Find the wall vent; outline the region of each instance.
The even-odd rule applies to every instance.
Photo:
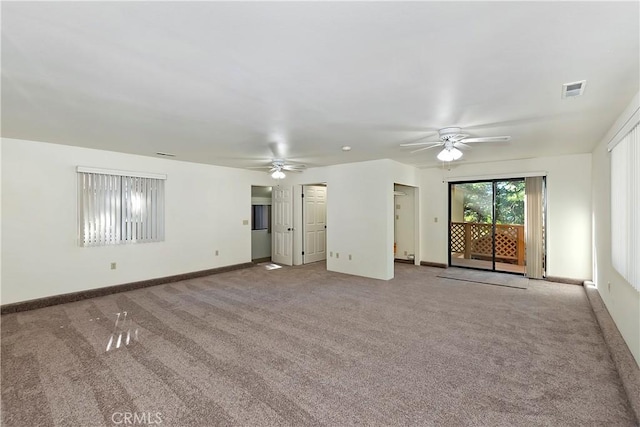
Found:
[[[586,80],[581,80],[583,81],[579,81],[568,83],[563,84],[562,89],[562,98],[566,98],[579,96],[583,94],[586,84]]]

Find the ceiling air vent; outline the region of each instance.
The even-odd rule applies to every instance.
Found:
[[[562,98],[567,98],[579,96],[583,94],[586,84],[586,79],[581,81],[567,83],[563,84],[562,89]]]

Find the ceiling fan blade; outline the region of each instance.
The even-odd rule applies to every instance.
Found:
[[[304,171],[296,169],[291,169],[283,168],[282,171],[289,173],[289,172],[296,173],[301,173]]]
[[[421,142],[403,143],[399,145],[402,147],[409,147],[426,145],[431,144],[436,144],[440,145],[442,143],[439,141],[429,141],[425,142]]]
[[[467,134],[460,133],[451,137],[449,140],[453,142],[457,142],[469,137],[471,135]]]
[[[307,168],[306,167],[305,165],[287,165],[289,164],[282,166],[282,169],[292,171],[300,171]]]
[[[472,149],[472,147],[464,142],[458,141],[459,142],[454,142],[454,147],[459,148]]]
[[[479,142],[505,142],[510,140],[512,138],[509,136],[498,136],[494,137],[479,137],[465,138],[461,140],[457,141],[460,142],[466,143]]]
[[[417,141],[421,141],[427,138],[434,136],[433,133],[429,133],[429,134],[423,136],[419,138],[411,140],[407,142],[399,144],[401,145],[399,146],[410,146],[423,144],[425,143],[417,143]],[[432,141],[435,142],[441,142],[439,141]],[[428,143],[430,142],[425,142]]]
[[[435,144],[427,147],[423,147],[416,150],[414,150],[410,152],[411,154],[422,151],[427,150],[433,148],[442,146],[442,144]]]
[[[270,165],[265,165],[263,166],[251,166],[245,168],[247,169],[269,169],[273,167]]]

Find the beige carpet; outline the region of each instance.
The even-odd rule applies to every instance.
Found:
[[[438,278],[441,269],[396,264],[396,279],[386,282],[326,272],[320,263],[309,266],[268,270],[263,266],[32,311],[2,316],[2,426],[80,426],[123,425],[124,417],[160,421],[162,426],[267,425],[409,425],[630,426],[635,424],[629,405],[582,288],[576,286],[534,281],[526,292],[506,287],[486,286]]]
[[[438,276],[440,278],[444,278],[482,284],[501,286],[523,289],[527,289],[529,283],[529,279],[521,275],[478,270],[466,268],[460,268],[450,267],[443,270]]]

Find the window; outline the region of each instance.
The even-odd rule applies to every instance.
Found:
[[[252,230],[268,230],[270,233],[270,215],[271,205],[252,205]]]
[[[81,246],[100,246],[125,243],[136,243],[164,241],[164,175],[139,174],[78,167],[79,242]]]
[[[611,151],[611,215],[612,265],[634,288],[640,291],[640,131],[637,124]]]

